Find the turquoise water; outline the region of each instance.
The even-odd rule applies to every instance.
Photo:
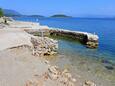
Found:
[[[89,49],[87,48],[83,45],[77,42],[72,40],[68,40],[58,39],[59,43],[58,55],[56,56],[51,56],[51,60],[52,64],[54,63],[63,68],[66,67],[66,68],[70,68],[73,73],[77,78],[76,73],[80,75],[85,79],[83,80],[87,79],[94,80],[98,85],[99,86],[115,86],[115,19],[100,19],[92,18],[94,19],[82,18],[44,18],[18,17],[13,18],[17,20],[26,21],[37,22],[36,19],[38,19],[38,22],[42,25],[46,25],[50,27],[67,29],[75,31],[75,30],[80,31],[88,32],[93,33],[95,32],[99,37],[99,47],[96,49]],[[56,57],[58,58],[53,58]]]
[[[94,18],[96,19],[80,18],[34,18],[28,17],[30,18],[26,17],[15,17],[16,20],[29,21],[36,22],[36,19],[38,19],[38,22],[42,25],[46,25],[50,27],[59,28],[67,29],[75,31],[75,30],[80,31],[90,32],[93,33],[95,32],[99,37],[99,48],[95,50],[89,50],[86,48],[82,47],[79,49],[83,48],[85,48],[80,51],[83,52],[87,54],[87,51],[91,53],[89,53],[90,57],[91,55],[96,58],[106,58],[110,59],[115,60],[115,19],[98,19]],[[75,48],[76,51],[78,49],[76,48]],[[72,48],[74,49],[74,47]]]

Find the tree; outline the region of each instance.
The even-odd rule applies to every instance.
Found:
[[[0,17],[2,17],[4,15],[3,12],[2,8],[0,8]]]

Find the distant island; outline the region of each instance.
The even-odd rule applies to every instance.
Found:
[[[62,14],[57,14],[50,17],[62,18],[69,18],[73,16],[69,16]]]
[[[37,17],[42,18],[46,16],[38,15],[28,15],[28,17]]]

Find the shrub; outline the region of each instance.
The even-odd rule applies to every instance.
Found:
[[[2,8],[0,8],[0,17],[2,17],[4,15],[3,12]]]

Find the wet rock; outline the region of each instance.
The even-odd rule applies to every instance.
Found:
[[[98,43],[96,42],[90,42],[90,41],[86,43],[87,47],[88,48],[92,48],[93,49],[98,47]]]

